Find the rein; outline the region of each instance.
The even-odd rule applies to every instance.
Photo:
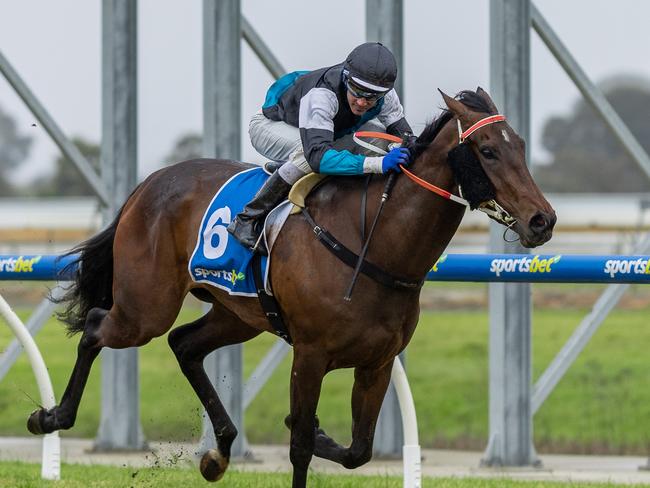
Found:
[[[418,185],[444,198],[469,207],[468,201],[424,180],[408,170],[404,165],[400,165],[400,168],[405,175]],[[359,137],[369,137],[386,140],[395,143],[395,147],[402,142],[401,138],[386,133],[365,131],[360,131],[353,134],[353,139],[358,145],[382,155],[388,154],[381,148],[363,140]]]
[[[368,137],[390,141],[389,149],[396,147],[403,142],[401,138],[386,133],[366,131],[360,131],[353,134],[353,139],[358,145],[382,155],[388,154],[385,150],[361,139],[363,137]],[[423,188],[436,194],[444,198],[465,206],[469,207],[469,202],[465,199],[424,180],[406,169],[405,165],[399,165],[402,172],[412,181]],[[491,218],[495,220],[509,228],[515,224],[516,220],[502,207],[494,200],[490,200],[480,204],[478,210],[486,214]],[[504,115],[498,114],[482,118],[463,132],[460,120],[456,118],[459,138],[459,144],[462,144],[472,133],[485,126],[507,120]]]

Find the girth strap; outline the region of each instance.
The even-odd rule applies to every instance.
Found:
[[[260,304],[269,322],[277,335],[286,341],[289,345],[293,345],[291,336],[283,320],[280,308],[274,296],[266,293],[262,271],[261,254],[255,253],[252,260],[253,276]]]
[[[326,230],[317,225],[309,213],[306,208],[302,208],[302,213],[318,239],[325,247],[344,263],[353,268],[356,266],[359,256],[339,242],[335,237]],[[423,284],[425,279],[417,280],[412,280],[400,277],[396,277],[390,274],[364,259],[360,271],[378,283],[387,287],[397,289],[419,289]]]

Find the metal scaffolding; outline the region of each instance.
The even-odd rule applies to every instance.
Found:
[[[535,464],[536,460],[532,440],[532,419],[530,411],[531,357],[531,310],[530,283],[489,283],[489,316],[490,328],[489,351],[489,442],[482,462],[487,465],[503,465],[514,466]],[[526,141],[529,137],[530,129],[530,27],[530,0],[490,0],[490,89],[492,98],[503,114],[507,115],[509,123]],[[528,254],[519,242],[504,242],[502,226],[492,222],[490,226],[490,252]]]
[[[482,462],[488,465],[522,466],[539,464],[533,445],[533,415],[540,407],[625,290],[623,285],[607,289],[533,388],[531,370],[531,317],[530,284],[490,284],[490,387],[489,442]],[[0,52],[0,70],[65,156],[73,163],[105,208],[105,222],[112,218],[136,184],[137,152],[137,2],[129,0],[104,0],[102,15],[102,177],[98,175],[76,147],[66,137],[4,56]],[[490,0],[490,92],[495,102],[508,117],[510,124],[526,140],[530,132],[530,31],[532,27],[585,97],[632,157],[650,178],[650,158],[601,93],[589,79],[530,0]],[[247,42],[271,74],[277,78],[286,70],[246,19],[241,16],[240,0],[203,0],[204,152],[206,156],[239,159],[241,152],[241,40]],[[96,449],[143,449],[146,444],[140,423],[137,349],[105,350],[102,354],[102,409]],[[230,346],[206,358],[206,368],[240,433],[233,447],[233,456],[243,456],[248,452],[244,432],[244,411],[289,349],[282,341],[274,345],[245,386],[242,380],[242,345]],[[397,89],[403,98],[403,1],[366,0],[366,39],[383,42],[396,54],[400,68]],[[402,447],[401,421],[394,393],[390,389],[380,418],[375,453],[398,456]],[[518,244],[502,242],[502,228],[492,227],[490,239],[492,253],[526,253]],[[52,305],[44,301],[27,324],[33,334],[38,330],[51,311]],[[202,448],[214,443],[212,429],[208,421],[204,426]],[[646,237],[637,252],[650,252],[650,241]],[[12,361],[0,363],[0,379],[6,372]],[[13,343],[6,358],[17,356]],[[228,377],[227,383],[217,382],[216,377]]]
[[[110,223],[137,184],[137,3],[129,0],[105,0],[102,5],[102,121],[101,161],[102,177],[109,196],[109,203],[104,212],[104,224]],[[101,354],[102,362],[101,419],[95,446],[95,450],[139,450],[147,447],[140,422],[138,349],[134,348],[119,350],[104,348]]]

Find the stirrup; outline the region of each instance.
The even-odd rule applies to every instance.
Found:
[[[262,229],[256,242],[250,249],[253,253],[253,254],[257,253],[263,256],[268,256],[268,250],[265,244],[265,240],[263,238],[264,230]]]
[[[257,240],[255,229],[255,221],[249,223],[243,222],[237,216],[227,227],[227,232],[245,247],[250,247],[253,239]]]
[[[254,233],[258,233],[254,243],[250,244],[251,240],[247,239],[253,236],[248,235],[241,235],[240,231],[244,226],[248,226],[249,224],[244,223],[236,217],[229,225],[227,228],[228,233],[234,237],[241,245],[253,253],[257,252],[263,255],[267,255],[266,248],[262,239],[263,230],[259,233],[255,232],[255,228],[260,224],[254,221],[250,224],[252,227]]]

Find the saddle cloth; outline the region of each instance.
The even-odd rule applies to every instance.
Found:
[[[234,295],[257,297],[257,292],[254,282],[251,265],[253,254],[225,230],[232,220],[254,196],[270,175],[261,166],[236,173],[218,190],[207,208],[200,224],[195,248],[187,266],[193,281],[212,285]],[[269,213],[265,221],[263,235],[269,254],[276,239],[289,214],[292,206],[289,202],[285,201]],[[270,265],[270,257],[262,256],[262,269],[266,292],[272,295],[268,281]]]

